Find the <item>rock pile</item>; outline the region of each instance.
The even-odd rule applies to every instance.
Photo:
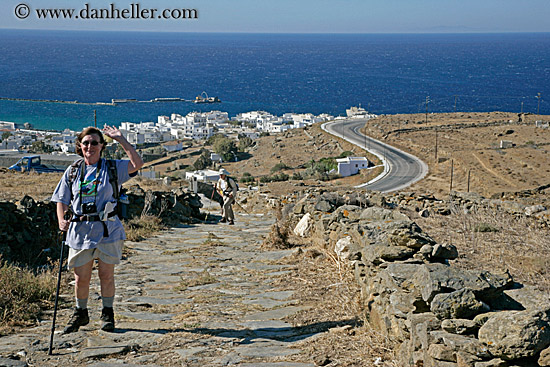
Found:
[[[371,324],[395,343],[401,366],[447,367],[528,366],[550,366],[550,297],[529,287],[516,283],[509,274],[495,274],[485,270],[464,270],[452,266],[449,261],[458,257],[458,252],[454,245],[437,243],[406,215],[399,211],[399,207],[413,209],[421,215],[446,214],[458,205],[463,211],[478,205],[498,205],[501,209],[517,215],[529,215],[527,208],[496,199],[488,200],[477,195],[453,193],[452,203],[438,200],[430,196],[417,196],[405,193],[386,195],[374,193],[343,193],[311,191],[301,198],[289,196],[283,212],[288,219],[297,223],[294,232],[321,246],[333,248],[340,259],[353,262],[356,279],[362,290],[366,314]],[[542,221],[548,224],[548,210],[537,210]]]
[[[60,243],[55,202],[37,202],[28,195],[17,201],[0,201],[0,259],[32,267],[43,265],[58,257]],[[129,203],[128,218],[139,217],[142,213],[157,216],[167,223],[187,223],[202,220],[204,216],[200,211],[202,205],[199,196],[181,189],[177,189],[170,192],[148,191],[146,192],[136,185],[128,190]]]

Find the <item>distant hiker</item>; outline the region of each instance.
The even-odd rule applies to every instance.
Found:
[[[229,175],[228,171],[222,168],[219,171],[220,178],[216,184],[215,188],[223,198],[222,213],[222,217],[220,221],[222,223],[228,222],[229,226],[234,224],[234,214],[232,206],[235,201],[238,188],[235,182],[232,178],[228,177]]]
[[[107,144],[101,131],[93,127],[86,128],[78,135],[75,144],[77,153],[84,158],[77,161],[66,170],[55,190],[51,200],[57,203],[57,215],[60,231],[67,231],[66,243],[69,247],[68,269],[73,269],[75,277],[75,286],[76,308],[64,331],[65,333],[76,332],[80,327],[89,324],[87,304],[94,259],[98,260],[98,274],[100,281],[102,302],[101,329],[105,331],[113,331],[115,326],[113,306],[115,291],[114,266],[121,261],[123,244],[126,237],[123,226],[117,215],[116,207],[120,185],[134,176],[144,163],[141,157],[116,127],[105,126],[102,133],[121,144],[130,160],[107,160],[100,157]],[[73,214],[71,220],[64,220],[64,214],[67,210]]]

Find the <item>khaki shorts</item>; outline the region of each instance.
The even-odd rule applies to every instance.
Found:
[[[95,259],[99,259],[103,262],[109,264],[119,264],[121,260],[124,241],[120,241],[104,244],[100,244],[98,248],[90,249],[76,250],[72,248],[69,248],[68,263],[68,268],[70,269],[84,265]]]

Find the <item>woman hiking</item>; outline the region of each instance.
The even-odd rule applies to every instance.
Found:
[[[87,127],[78,135],[75,144],[77,153],[83,158],[68,168],[53,193],[52,201],[57,203],[56,210],[60,230],[67,232],[66,242],[69,247],[68,268],[73,270],[75,277],[76,308],[63,333],[70,333],[89,323],[88,302],[90,283],[94,261],[97,259],[102,301],[101,329],[105,331],[114,331],[115,325],[113,306],[115,294],[114,266],[120,263],[124,241],[126,237],[123,226],[117,215],[116,207],[120,185],[136,175],[144,162],[137,152],[116,127],[105,126],[103,131],[93,127]],[[106,145],[104,134],[119,143],[127,154],[129,160],[117,160],[109,161],[101,157]],[[70,221],[63,218],[66,211],[72,213]]]

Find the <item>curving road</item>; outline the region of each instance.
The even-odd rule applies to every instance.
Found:
[[[367,119],[347,119],[334,122],[326,123],[322,125],[322,129],[331,134],[340,137],[349,142],[367,150],[378,157],[383,162],[384,168],[384,172],[376,178],[364,184],[356,186],[380,192],[389,192],[399,190],[405,188],[422,179],[428,172],[428,166],[418,158],[410,154],[384,143],[364,135],[358,131],[366,124]]]

